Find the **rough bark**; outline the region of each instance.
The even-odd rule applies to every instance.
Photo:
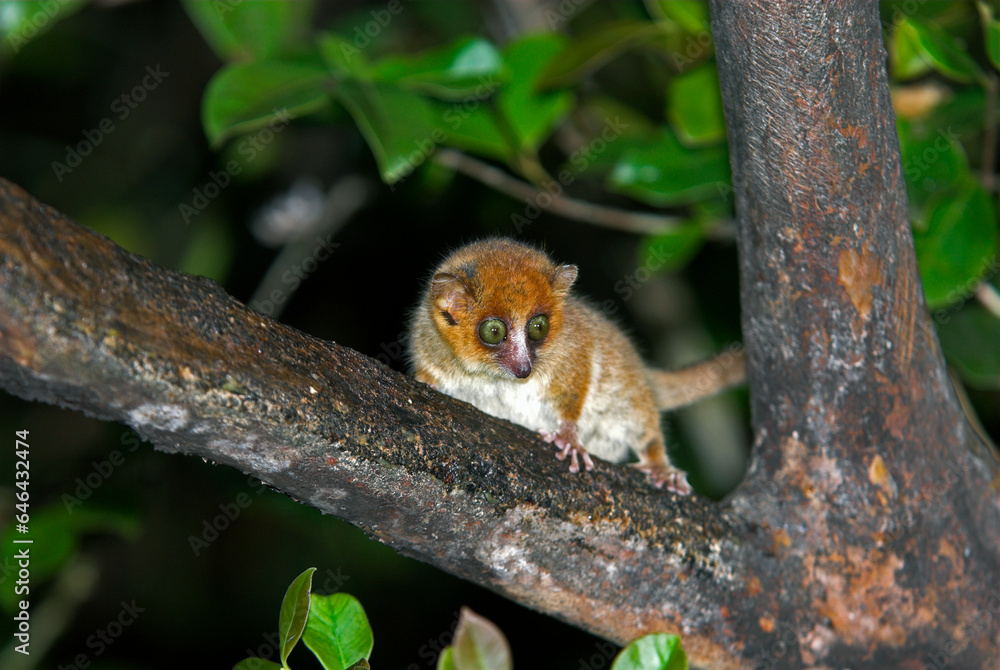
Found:
[[[37,202],[16,186],[0,182],[0,386],[22,397],[54,403],[130,425],[161,449],[198,455],[254,474],[289,495],[356,524],[401,551],[620,643],[652,631],[679,632],[695,664],[713,668],[826,666],[831,667],[998,667],[1000,605],[1000,519],[995,466],[972,455],[977,445],[956,401],[924,310],[908,224],[875,2],[712,2],[734,171],[745,325],[755,428],[754,464],[745,484],[723,505],[656,492],[632,469],[599,463],[595,472],[572,475],[533,434],[436,393],[360,354],[305,335],[245,308],[210,281],[155,267]]]
[[[737,579],[738,534],[707,500],[676,497],[650,488],[640,472],[599,462],[595,471],[574,475],[533,432],[488,416],[349,349],[308,336],[256,313],[230,297],[214,282],[154,266],[34,200],[20,188],[0,178],[0,387],[16,395],[81,410],[95,417],[126,423],[161,450],[195,455],[251,473],[294,498],[354,523],[393,548],[621,643],[650,630],[677,630],[702,617],[703,586],[727,591]],[[700,657],[727,657],[716,643],[691,639],[688,646]]]
[[[973,456],[982,447],[959,407],[924,303],[909,222],[877,4],[864,0],[829,2],[711,2],[733,171],[738,223],[744,337],[749,360],[755,440],[751,473],[730,504],[734,512],[760,528],[746,540],[774,559],[756,564],[759,593],[733,614],[735,637],[745,640],[744,655],[759,659],[788,643],[780,667],[818,663],[838,667],[882,661],[892,667],[996,667],[1000,605],[1000,551],[995,464]]]

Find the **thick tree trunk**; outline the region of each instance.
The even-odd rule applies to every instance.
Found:
[[[239,468],[322,510],[346,519],[406,553],[621,643],[651,631],[679,632],[695,664],[715,668],[770,667],[1000,667],[1000,515],[995,464],[972,454],[978,445],[955,400],[923,302],[908,224],[876,5],[867,1],[735,3],[712,2],[736,186],[744,311],[755,429],[754,464],[745,484],[723,505],[656,492],[632,469],[600,463],[595,471],[572,476],[537,437],[405,378],[358,353],[289,329],[238,304],[212,282],[155,267],[31,199],[24,191],[0,179],[0,387],[23,397],[51,402],[131,425],[161,449],[194,454]]]
[[[758,659],[783,650],[782,667],[818,663],[838,667],[883,660],[888,667],[996,667],[1000,608],[1000,549],[995,466],[974,456],[983,449],[957,402],[924,301],[916,263],[887,76],[878,4],[867,0],[829,2],[712,0],[711,8],[730,145],[738,220],[744,336],[749,359],[755,444],[750,476],[729,505],[760,530],[747,539],[773,558],[757,562],[760,590],[734,618],[748,657]]]

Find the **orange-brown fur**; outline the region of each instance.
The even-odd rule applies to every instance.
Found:
[[[528,245],[505,238],[492,238],[464,246],[453,253],[438,267],[410,323],[409,350],[417,378],[488,412],[532,428],[560,447],[559,458],[571,457],[571,470],[576,471],[578,455],[589,470],[592,466],[588,453],[618,463],[637,455],[639,467],[649,473],[654,483],[684,494],[690,490],[683,473],[668,463],[656,398],[664,396],[632,345],[618,327],[569,292],[578,272],[576,266],[555,264],[544,253]],[[489,318],[499,318],[507,323],[507,335],[499,345],[489,345],[479,337],[479,325]],[[527,324],[539,314],[549,317],[548,335],[536,341],[525,335]]]

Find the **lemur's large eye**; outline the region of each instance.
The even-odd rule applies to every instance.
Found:
[[[506,324],[500,319],[496,318],[491,318],[482,322],[479,327],[479,337],[485,344],[495,345],[500,343],[505,339],[507,332]]]
[[[535,341],[539,341],[545,338],[549,331],[549,320],[547,316],[540,314],[535,316],[528,322],[527,329],[527,334],[530,339]]]

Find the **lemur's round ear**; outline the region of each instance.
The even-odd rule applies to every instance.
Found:
[[[442,312],[446,314],[449,322],[453,325],[457,322],[457,314],[467,309],[473,297],[472,291],[463,279],[459,276],[451,273],[439,272],[432,278],[430,290],[433,304]]]
[[[578,267],[574,265],[566,264],[557,268],[553,274],[551,282],[554,292],[558,294],[567,294],[578,276]]]

